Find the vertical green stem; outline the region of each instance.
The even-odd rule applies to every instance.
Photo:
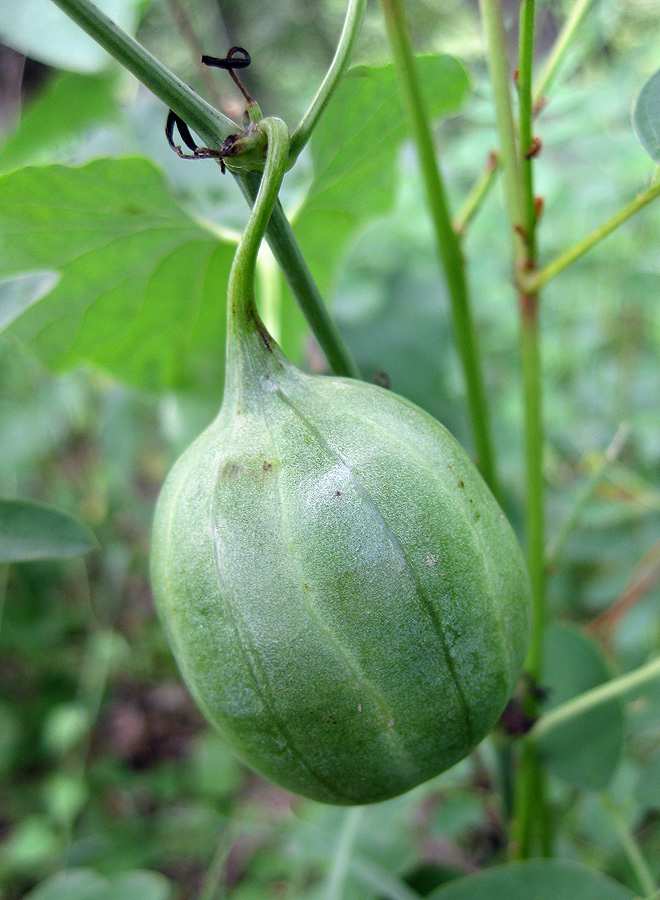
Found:
[[[532,158],[529,154],[532,144],[532,71],[534,28],[534,0],[521,0],[519,76],[520,144],[516,139],[509,84],[509,72],[501,0],[480,0],[487,40],[487,51],[495,102],[508,213],[514,234],[514,258],[521,317],[521,353],[524,420],[526,483],[526,551],[533,596],[532,635],[526,667],[533,678],[538,678],[541,666],[545,620],[544,597],[544,558],[543,554],[544,512],[542,455],[543,445],[538,293],[520,288],[521,277],[534,270],[536,250],[536,214],[533,190]],[[524,858],[530,855],[533,834],[540,835],[544,818],[543,781],[535,748],[524,746],[516,788],[517,854]],[[536,711],[534,698],[527,700],[527,713],[533,715]]]
[[[417,73],[401,0],[381,0],[401,93],[405,99],[435,231],[437,248],[447,281],[456,340],[465,375],[469,409],[478,464],[484,477],[496,496],[500,493],[496,475],[477,337],[470,309],[464,263],[457,234],[453,228],[443,181],[438,166],[428,118]]]
[[[541,671],[545,622],[544,500],[542,394],[539,337],[539,293],[520,290],[521,319],[521,354],[525,419],[526,492],[526,548],[533,600],[532,632],[526,667],[533,679],[538,680]],[[534,37],[534,0],[522,0],[520,12],[519,47],[519,106],[520,166],[524,207],[524,272],[534,271],[536,266],[536,211],[533,188],[532,125],[533,120],[532,75]],[[517,819],[517,852],[524,859],[531,854],[533,836],[541,837],[545,815],[543,805],[543,778],[535,748],[526,745],[523,750],[518,786],[519,808]],[[536,716],[538,702],[531,696],[527,702],[529,715]]]
[[[510,89],[510,77],[501,4],[501,0],[480,0],[480,6],[486,37],[486,50],[495,106],[500,147],[500,158],[504,176],[505,195],[510,223],[514,232],[514,254],[518,267],[525,254],[519,230],[524,227],[525,217],[525,206],[523,194]]]
[[[533,138],[532,81],[534,23],[535,5],[533,0],[522,0],[520,8],[518,88],[519,100],[519,128],[521,161],[520,162],[525,214],[524,224],[527,253],[527,268],[531,268],[535,265],[536,249],[536,212],[533,185],[533,159],[531,155]]]

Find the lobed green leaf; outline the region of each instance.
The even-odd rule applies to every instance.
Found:
[[[137,388],[158,391],[191,385],[220,393],[223,380],[227,279],[235,245],[197,223],[173,200],[163,174],[146,159],[99,159],[81,167],[48,166],[18,170],[0,177],[0,230],[5,235],[0,250],[0,277],[44,269],[60,273],[58,284],[40,301],[29,304],[10,326],[10,332],[26,343],[50,368],[69,369],[90,361]]]

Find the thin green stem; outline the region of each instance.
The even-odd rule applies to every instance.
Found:
[[[205,879],[197,900],[216,900],[225,893],[223,879],[226,863],[239,830],[237,823],[233,819],[227,825],[221,835],[207,871]]]
[[[544,553],[544,490],[542,460],[543,454],[541,370],[539,353],[538,314],[536,299],[527,297],[523,301],[521,336],[522,367],[525,417],[526,497],[526,516],[525,527],[527,560],[532,588],[533,603],[532,631],[526,666],[526,670],[535,678],[539,677],[545,624],[544,584],[545,578]]]
[[[421,900],[421,895],[388,871],[365,859],[353,858],[349,866],[352,874],[378,895],[388,900]]]
[[[522,0],[521,11],[519,76],[520,144],[517,144],[510,93],[510,81],[501,0],[480,0],[487,41],[487,53],[495,103],[508,214],[513,234],[514,266],[518,285],[521,320],[521,353],[524,418],[526,485],[526,514],[525,518],[526,552],[533,597],[532,630],[526,667],[533,679],[539,676],[545,623],[545,604],[543,547],[544,539],[544,490],[542,465],[543,435],[539,330],[538,292],[520,289],[520,277],[534,268],[536,245],[535,237],[536,217],[533,192],[532,160],[529,154],[532,144],[532,110],[531,87],[534,33],[534,0]],[[533,835],[542,831],[534,826],[545,819],[544,805],[540,788],[542,778],[536,753],[532,749],[523,751],[516,789],[516,853],[523,858],[529,857]],[[535,701],[531,695],[526,702],[528,715],[535,715]]]
[[[324,895],[327,900],[342,900],[346,878],[349,868],[351,857],[363,811],[361,807],[348,808],[345,814],[344,823],[334,855]]]
[[[533,142],[532,74],[534,43],[534,27],[535,5],[534,0],[522,0],[520,8],[518,88],[519,100],[520,163],[525,212],[525,234],[524,238],[527,254],[527,269],[531,268],[535,265],[536,249],[536,213],[533,183],[533,158],[532,154]]]
[[[608,795],[601,794],[600,799],[611,820],[613,825],[616,830],[629,863],[637,879],[645,897],[652,897],[656,892],[657,888],[654,878],[641,850],[634,836],[620,811]]]
[[[593,709],[616,698],[620,699],[660,677],[660,656],[644,665],[626,674],[613,679],[606,683],[583,693],[576,697],[559,705],[541,717],[536,723],[528,735],[528,739],[537,740],[548,733]]]
[[[535,86],[533,94],[533,101],[535,105],[544,97],[555,78],[558,70],[566,55],[568,49],[586,16],[594,0],[577,0],[556,39]]]
[[[464,235],[468,226],[481,207],[491,188],[496,178],[499,164],[499,155],[493,150],[489,155],[485,168],[470,191],[458,213],[453,220],[454,231],[460,236]]]
[[[477,337],[470,308],[464,262],[457,235],[453,228],[444,185],[438,166],[432,137],[401,0],[381,0],[401,93],[405,99],[435,231],[437,250],[446,276],[456,340],[465,375],[469,410],[478,464],[486,481],[495,495],[500,495],[497,481]]]
[[[342,32],[331,64],[309,108],[292,134],[290,152],[291,165],[295,161],[306,144],[349,65],[359,36],[368,0],[349,0]]]
[[[626,221],[660,195],[660,182],[653,184],[645,191],[611,218],[537,272],[525,280],[525,285],[528,290],[538,291],[567,267],[582,256]]]
[[[236,124],[218,112],[181,81],[129,35],[113,23],[89,0],[52,0],[126,68],[130,71],[199,135],[207,146],[218,149],[226,137],[236,132]],[[287,219],[278,202],[271,218],[267,232],[267,238],[280,267],[327,359],[335,374],[359,378],[358,370],[325,307],[310,272],[304,261]],[[256,172],[237,176],[239,185],[250,202],[257,196],[259,176]]]
[[[525,216],[525,208],[516,140],[516,133],[510,93],[510,77],[501,4],[501,0],[480,0],[480,8],[486,36],[486,47],[488,63],[494,98],[500,146],[500,155],[504,178],[506,202],[510,221],[513,230],[514,255],[519,266],[525,254],[519,230],[524,228]]]
[[[545,555],[546,569],[554,565],[579,521],[581,516],[592,497],[596,489],[603,479],[608,469],[617,458],[621,452],[630,432],[630,427],[624,422],[619,428],[607,449],[582,488],[563,524],[547,548]]]

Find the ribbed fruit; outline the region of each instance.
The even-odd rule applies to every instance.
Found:
[[[429,779],[464,757],[495,725],[521,671],[529,634],[529,585],[519,546],[506,518],[463,449],[441,425],[413,404],[383,389],[348,379],[307,376],[291,365],[264,332],[256,327],[230,360],[228,382],[220,415],[174,465],[158,502],[153,537],[152,578],[156,602],[183,675],[206,716],[245,762],[283,787],[323,802],[351,805],[384,800]]]

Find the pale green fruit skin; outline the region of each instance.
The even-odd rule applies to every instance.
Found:
[[[282,786],[316,800],[345,805],[377,802],[401,793],[443,771],[465,756],[495,725],[518,678],[528,643],[530,591],[523,559],[510,525],[463,449],[441,425],[413,404],[383,389],[347,379],[307,376],[280,362],[239,401],[225,403],[217,420],[195,441],[170,472],[158,503],[153,534],[152,579],[156,602],[184,678],[204,712],[244,762]]]

